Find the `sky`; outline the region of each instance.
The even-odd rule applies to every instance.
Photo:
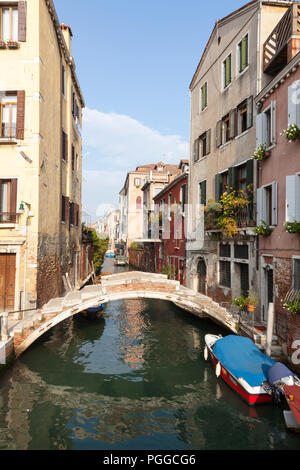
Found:
[[[162,161],[166,163],[178,163],[182,159],[189,158],[189,129],[190,123],[189,86],[216,20],[222,18],[245,4],[247,0],[216,0],[209,2],[197,0],[53,0],[60,22],[70,26],[73,32],[72,52],[76,65],[76,71],[85,100],[86,106],[83,112],[83,183],[82,206],[88,221],[97,221],[109,207],[118,209],[119,191],[123,188],[127,172],[135,169],[138,165]]]

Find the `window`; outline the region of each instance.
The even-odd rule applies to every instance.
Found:
[[[72,170],[74,173],[75,169],[75,149],[73,145],[72,146]]]
[[[68,158],[68,137],[66,133],[62,129],[62,160],[65,162],[67,162]]]
[[[275,119],[276,103],[272,102],[270,106],[264,111],[257,115],[256,120],[256,144],[257,148],[263,144],[268,148],[275,144],[276,136],[276,127]]]
[[[246,191],[247,183],[247,166],[245,165],[243,165],[237,168],[238,174],[238,190],[241,191]]]
[[[223,135],[222,142],[225,143],[229,141],[230,139],[230,122],[229,113],[223,120]]]
[[[219,250],[220,254],[220,257],[226,258],[230,258],[231,256],[231,245],[229,244],[220,244]]]
[[[229,54],[229,55],[223,62],[223,87],[224,89],[228,87],[232,80],[232,73],[231,69],[232,67],[232,63],[231,54]]]
[[[203,181],[199,184],[199,194],[200,204],[206,206],[206,181],[207,180]]]
[[[237,108],[237,135],[238,135],[244,132],[251,127],[252,127],[253,123],[253,98],[252,96],[242,102]]]
[[[221,173],[221,195],[227,191],[228,185],[228,171]]]
[[[135,178],[134,183],[135,186],[138,187],[140,186],[141,182],[140,178]]]
[[[199,153],[201,159],[210,153],[210,149],[211,131],[209,130],[207,131],[199,137]]]
[[[17,96],[15,92],[6,92],[2,99],[0,94],[0,112],[1,122],[0,137],[7,138],[16,137],[17,112]]]
[[[231,265],[230,261],[219,261],[219,281],[220,285],[224,287],[231,288]]]
[[[239,69],[239,73],[241,73],[248,67],[249,63],[248,41],[248,34],[247,34],[238,45],[238,59]]]
[[[300,221],[300,175],[292,175],[286,177],[286,221],[289,222]]]
[[[300,87],[300,80],[296,80],[288,89],[288,124],[296,124],[299,128],[300,126],[300,103],[299,99]]]
[[[249,249],[248,245],[234,245],[234,257],[238,259],[245,259],[243,260],[249,259]]]
[[[273,183],[264,187],[257,189],[257,224],[260,225],[264,222],[270,225],[277,225],[277,182],[273,182]]]
[[[216,131],[216,146],[219,147],[227,142],[228,142],[235,137],[235,118],[236,112],[235,110],[231,110],[228,114],[221,119],[217,124]]]
[[[62,195],[62,205],[61,220],[62,222],[66,222],[66,205],[65,200],[66,200],[65,196]]]
[[[185,211],[186,197],[186,184],[183,184],[181,187],[181,197],[182,209],[182,213],[186,212]]]
[[[16,215],[17,209],[17,179],[0,179],[0,223],[16,223],[17,213]]]
[[[202,87],[201,86],[200,93],[200,107],[201,111],[204,111],[206,109],[207,105],[207,83],[206,81]]]
[[[293,284],[292,284],[294,289],[300,290],[300,259],[298,258],[294,258],[293,261]]]
[[[0,37],[2,41],[11,41],[18,42],[18,8],[14,7],[7,7],[9,6],[0,8],[0,33],[1,31]]]
[[[66,78],[65,69],[63,65],[62,66],[62,93],[65,98],[66,85],[65,87]]]

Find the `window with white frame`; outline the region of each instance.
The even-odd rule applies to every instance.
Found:
[[[16,92],[7,92],[0,95],[0,125],[1,123],[0,132],[0,137],[16,137],[17,108],[17,96]]]
[[[241,73],[248,67],[249,63],[249,55],[248,34],[242,38],[242,39],[238,45],[238,69],[239,73]]]
[[[278,216],[277,215],[278,211],[277,204],[277,187],[278,185],[276,181],[270,184],[257,189],[257,225],[261,225],[261,224],[265,223],[271,226],[277,225],[277,220]]]
[[[266,145],[267,148],[269,148],[276,143],[276,102],[272,101],[270,106],[256,116],[256,143],[257,149],[261,145]]]
[[[286,222],[291,222],[300,221],[300,174],[290,175],[286,177]]]
[[[18,8],[13,6],[5,6],[0,8],[0,41],[11,41],[18,42]]]

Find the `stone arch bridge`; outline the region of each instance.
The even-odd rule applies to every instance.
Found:
[[[86,286],[80,291],[69,292],[66,296],[50,300],[42,309],[36,312],[28,319],[20,321],[14,326],[9,328],[8,314],[2,314],[0,356],[13,354],[17,357],[21,354],[43,334],[64,320],[75,315],[83,310],[113,301],[119,300],[144,298],[165,300],[172,302],[181,308],[201,318],[208,317],[235,333],[236,321],[231,313],[216,303],[210,298],[186,288],[177,281],[168,280],[166,275],[140,272],[127,272],[103,276],[100,284]],[[6,352],[2,351],[5,345]]]

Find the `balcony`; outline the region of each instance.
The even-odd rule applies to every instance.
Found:
[[[244,230],[255,226],[256,215],[253,206],[253,204],[249,204],[248,206],[240,209],[236,211],[236,212],[232,217],[236,224],[238,230]],[[213,211],[206,212],[204,220],[205,231],[221,232],[222,231],[218,226],[218,221],[222,215],[221,211],[217,209],[215,212]]]
[[[263,49],[263,72],[274,75],[284,68],[300,50],[300,3],[298,2],[292,4],[282,18],[265,42]]]

